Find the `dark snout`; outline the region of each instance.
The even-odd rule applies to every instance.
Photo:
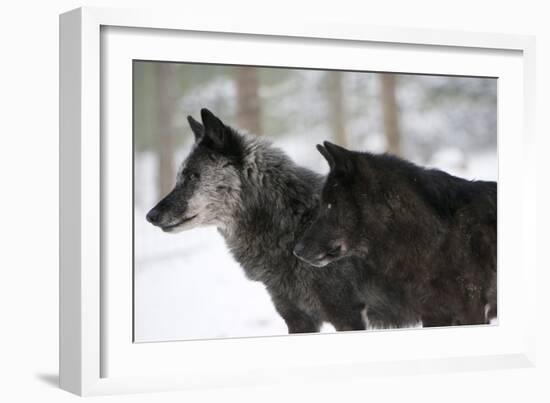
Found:
[[[185,214],[186,204],[180,201],[178,195],[178,190],[175,189],[165,197],[146,214],[146,220],[150,223],[164,230],[173,229],[179,224]]]
[[[160,210],[155,207],[148,212],[146,216],[146,220],[150,223],[154,225],[159,225],[161,218],[162,215]]]
[[[165,203],[161,201],[146,214],[146,220],[153,225],[159,227],[163,228],[163,227],[167,226],[170,220],[170,212]]]

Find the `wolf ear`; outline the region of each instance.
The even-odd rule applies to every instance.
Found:
[[[192,116],[188,116],[187,119],[191,129],[193,132],[195,137],[195,141],[197,142],[203,137],[204,133],[204,126],[193,118]]]
[[[324,145],[324,152],[321,152],[329,162],[330,168],[334,171],[338,171],[344,173],[351,173],[353,170],[354,164],[353,166],[352,154],[349,150],[329,142],[325,140]],[[326,157],[324,153],[328,154]]]
[[[319,151],[321,155],[325,158],[328,163],[331,170],[333,169],[335,164],[334,160],[332,156],[322,145],[318,144],[319,145],[316,145],[317,150]]]
[[[223,122],[211,112],[208,109],[204,108],[201,111],[201,117],[204,127],[204,136],[207,143],[217,149],[223,149],[228,141],[228,137],[230,134]]]

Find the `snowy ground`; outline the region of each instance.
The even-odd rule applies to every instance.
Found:
[[[228,253],[223,240],[214,228],[197,229],[186,233],[168,235],[153,227],[143,219],[146,211],[136,211],[136,234],[141,233],[140,238],[136,237],[135,332],[137,341],[167,340],[240,336],[253,336],[286,333],[285,324],[276,313],[262,284],[247,280],[239,266]]]
[[[263,285],[246,279],[241,268],[229,254],[223,240],[214,228],[197,229],[177,234],[166,234],[144,221],[146,212],[155,202],[152,190],[153,161],[149,154],[136,159],[135,253],[135,334],[137,342],[272,335],[287,334],[286,325],[276,312]],[[429,164],[465,178],[496,180],[497,174],[496,151],[489,151],[466,157],[453,148],[436,152]],[[296,160],[320,172],[326,172],[325,162],[311,147],[312,139],[304,136],[289,136],[278,144]],[[326,325],[322,331],[333,331],[332,326]]]

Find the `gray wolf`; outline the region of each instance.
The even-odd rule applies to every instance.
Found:
[[[295,247],[295,254],[308,263],[321,268],[351,256],[362,257],[401,293],[412,309],[422,320],[423,326],[437,326],[483,324],[497,316],[496,280],[497,244],[497,186],[495,182],[465,180],[435,169],[425,169],[394,156],[355,152],[327,142],[317,148],[330,165],[330,172],[322,189],[321,204],[317,217]]]
[[[260,137],[241,134],[225,124],[207,109],[201,109],[202,124],[189,116],[188,120],[195,137],[195,143],[192,150],[180,167],[174,189],[147,214],[147,220],[164,231],[172,233],[202,226],[216,226],[236,261],[240,263],[248,279],[262,282],[270,295],[276,309],[286,323],[289,333],[317,332],[323,322],[329,322],[338,330],[363,330],[367,327],[402,327],[417,322],[418,318],[412,316],[399,291],[388,282],[372,271],[362,259],[354,257],[339,260],[322,268],[314,268],[293,255],[294,246],[315,217],[319,202],[319,195],[324,177],[297,165],[281,151]]]

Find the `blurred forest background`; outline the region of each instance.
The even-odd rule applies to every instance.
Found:
[[[186,148],[193,139],[186,120],[188,113],[198,118],[201,107],[207,107],[229,124],[238,129],[284,142],[284,138],[298,136],[310,143],[311,154],[316,158],[315,143],[326,139],[353,149],[393,153],[423,165],[433,165],[459,173],[468,172],[469,155],[496,151],[496,79],[310,70],[148,62],[134,62],[134,125],[135,149],[137,154],[153,153],[156,159],[157,197],[166,194],[173,185],[175,173],[180,160],[176,158],[179,150]],[[307,157],[305,164],[311,163]]]
[[[192,64],[135,61],[134,66],[134,116],[135,280],[135,332],[137,341],[285,334],[287,328],[275,312],[263,287],[245,279],[241,269],[233,260],[215,229],[197,229],[176,235],[167,235],[144,221],[146,212],[173,188],[177,169],[195,141],[186,119],[187,114],[200,120],[200,108],[207,107],[233,128],[268,138],[299,164],[320,172],[328,172],[327,164],[315,149],[315,144],[328,140],[352,149],[376,152],[390,152],[422,165],[436,167],[466,178],[497,180],[497,80],[489,78],[414,75]]]

